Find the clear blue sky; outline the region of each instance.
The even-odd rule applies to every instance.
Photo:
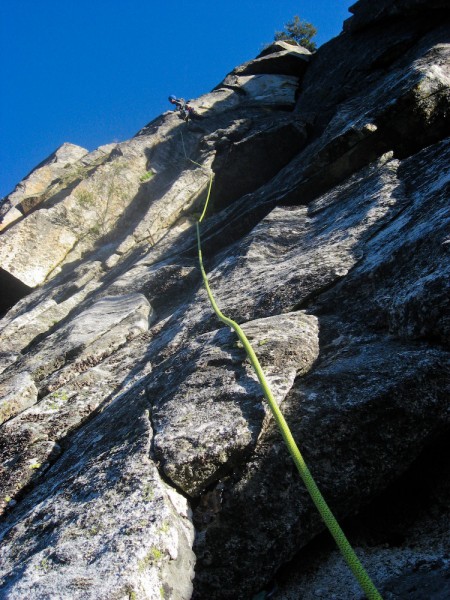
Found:
[[[153,118],[171,107],[166,100],[169,94],[193,98],[209,91],[235,66],[255,57],[266,43],[272,41],[275,30],[280,30],[296,14],[315,25],[319,31],[316,41],[319,45],[339,34],[353,0],[229,0],[225,2],[206,1],[96,0],[4,0],[0,8],[0,197],[6,195],[34,167],[64,142],[71,142],[92,150],[102,144],[128,139]]]

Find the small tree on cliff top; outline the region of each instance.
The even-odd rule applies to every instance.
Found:
[[[294,41],[311,51],[315,51],[317,47],[316,43],[311,39],[317,34],[317,30],[311,23],[301,20],[299,16],[296,15],[292,20],[285,24],[284,30],[275,32],[274,40],[277,41],[281,40],[288,41]]]

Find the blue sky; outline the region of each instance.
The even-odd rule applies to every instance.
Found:
[[[169,94],[193,98],[209,91],[235,66],[255,57],[266,43],[272,41],[275,30],[280,30],[296,14],[318,27],[316,42],[320,45],[340,33],[343,20],[350,16],[348,9],[355,0],[229,0],[225,2],[206,1],[94,0],[5,0],[0,7],[0,79],[2,86],[0,97],[0,197],[6,195],[29,171],[67,140],[91,150],[103,144],[128,139],[147,123],[170,107],[166,99]]]

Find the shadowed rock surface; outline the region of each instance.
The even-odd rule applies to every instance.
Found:
[[[222,600],[318,598],[359,599],[363,596],[332,544],[287,452],[242,348],[233,333],[214,316],[197,266],[195,227],[213,173],[214,181],[209,213],[201,228],[204,262],[220,310],[239,322],[253,344],[274,393],[313,474],[385,599],[449,597],[449,474],[444,457],[448,452],[450,372],[450,23],[446,2],[359,0],[342,34],[313,53],[279,41],[254,59],[234,69],[214,90],[191,102],[203,119],[186,125],[171,111],[159,116],[129,140],[90,152],[66,143],[22,181],[1,205],[0,267],[6,291],[0,330],[0,596],[9,600],[54,598]],[[428,495],[416,487],[423,475]]]

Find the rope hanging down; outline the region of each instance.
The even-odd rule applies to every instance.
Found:
[[[210,197],[213,179],[213,175],[211,171],[207,195],[203,211],[196,224],[199,264],[205,288],[212,307],[215,313],[220,320],[235,331],[244,348],[257,376],[264,394],[275,420],[302,479],[314,503],[322,518],[333,537],[343,557],[369,600],[383,600],[354,551],[321,493],[301,454],[284,417],[274,398],[258,359],[242,328],[233,320],[222,313],[217,304],[210,288],[208,279],[203,264],[200,231],[200,224],[205,217]],[[202,165],[187,157],[183,137],[181,133],[185,158],[194,164],[204,169]]]

